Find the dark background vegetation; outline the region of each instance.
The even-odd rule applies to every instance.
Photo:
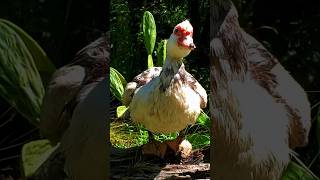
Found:
[[[144,0],[138,1],[112,0],[110,10],[107,1],[97,0],[88,1],[84,0],[73,1],[69,0],[0,0],[0,18],[8,19],[27,31],[44,49],[55,65],[59,67],[69,62],[77,51],[106,31],[109,26],[107,14],[111,13],[110,22],[111,26],[112,54],[112,66],[120,71],[129,82],[136,75],[147,68],[147,53],[144,47],[141,29],[142,13],[148,9],[154,16],[157,27],[157,42],[164,38],[168,38],[174,26],[183,20],[189,18],[194,27],[194,39],[198,49],[189,55],[186,62],[187,68],[204,86],[208,91],[208,64],[207,56],[209,48],[209,13],[207,0],[183,0],[179,1],[167,0]],[[316,122],[316,114],[320,100],[320,69],[320,2],[315,0],[284,0],[280,1],[272,0],[234,0],[239,12],[241,26],[249,33],[255,37],[267,47],[279,60],[283,65],[304,88],[307,92],[313,109],[313,118]],[[3,100],[0,98],[0,175],[6,172],[12,173],[10,169],[18,171],[20,154],[22,144],[31,140],[39,138],[38,129],[31,125]],[[319,151],[319,142],[316,137],[320,132],[316,130],[314,122],[310,137],[310,144],[306,147],[297,150],[304,162],[308,165]],[[311,168],[320,177],[320,164],[318,158]]]

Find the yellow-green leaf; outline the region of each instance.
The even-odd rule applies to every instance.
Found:
[[[111,67],[109,68],[112,69],[113,72],[116,73],[120,80],[123,86],[126,86],[127,82],[121,73],[115,69]]]
[[[49,140],[43,139],[45,140],[38,140],[30,142],[24,145],[22,149],[22,160],[24,172],[27,177],[29,177],[33,175],[37,170],[47,159],[51,154],[58,146],[51,146]]]
[[[155,44],[156,40],[156,26],[153,15],[148,11],[145,11],[143,17],[143,23],[142,21],[143,29],[143,33],[145,46],[147,50],[148,54],[148,68],[149,68],[153,67],[153,63],[152,54]]]
[[[152,68],[154,65],[153,64],[153,60],[152,55],[148,55],[148,68]]]
[[[145,11],[144,15],[143,16],[143,32],[145,44],[148,52],[148,54],[152,54],[153,49],[154,49],[156,38],[156,26],[155,21],[153,16],[149,11]]]
[[[167,40],[162,40],[159,44],[158,42],[157,55],[157,66],[162,67],[165,62],[166,58],[166,48]]]
[[[125,106],[118,106],[117,109],[117,116],[118,118],[122,116],[123,116],[123,115],[127,110],[128,108]]]

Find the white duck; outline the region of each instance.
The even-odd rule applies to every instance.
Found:
[[[141,123],[150,131],[154,133],[169,133],[181,131],[189,125],[195,123],[197,118],[200,114],[201,108],[205,108],[207,103],[207,95],[205,90],[192,75],[187,72],[182,61],[195,47],[192,36],[193,36],[193,28],[189,21],[186,20],[176,25],[167,43],[166,61],[162,68],[160,67],[154,67],[147,70],[135,77],[133,81],[127,84],[123,99],[123,104],[129,106],[130,116],[135,123]]]

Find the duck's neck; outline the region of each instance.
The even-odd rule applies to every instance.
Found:
[[[167,56],[165,63],[163,66],[162,71],[160,75],[160,84],[161,82],[160,89],[163,91],[165,91],[169,86],[172,80],[177,73],[183,69],[184,69],[184,65],[182,61],[182,59],[173,59]]]
[[[181,66],[182,64],[183,66],[183,61],[182,57],[181,59],[173,59],[169,57],[167,57],[164,65],[163,66],[163,71],[166,70],[172,69],[171,70],[175,73],[173,74],[177,73]]]

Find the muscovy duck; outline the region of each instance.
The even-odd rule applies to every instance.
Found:
[[[293,148],[306,145],[311,124],[310,111],[310,105],[306,94],[301,86],[295,81],[274,56],[255,39],[244,31],[239,25],[237,10],[230,0],[211,0],[211,40],[210,44],[211,52],[211,88],[212,92],[211,111],[213,123],[213,150],[211,156],[213,163],[214,179],[224,179],[271,180],[280,179],[283,171],[290,161],[290,154]]]
[[[201,111],[201,108],[205,108],[207,103],[207,95],[205,90],[193,76],[186,71],[182,60],[195,48],[193,41],[193,28],[189,21],[186,20],[176,25],[167,43],[166,61],[162,68],[160,67],[154,67],[147,70],[135,77],[133,81],[127,84],[123,97],[123,104],[129,107],[130,116],[134,122],[143,124],[149,132],[155,133],[169,133],[181,131],[189,125],[194,124]],[[149,133],[149,139],[152,135]],[[182,134],[178,137],[182,137]]]

